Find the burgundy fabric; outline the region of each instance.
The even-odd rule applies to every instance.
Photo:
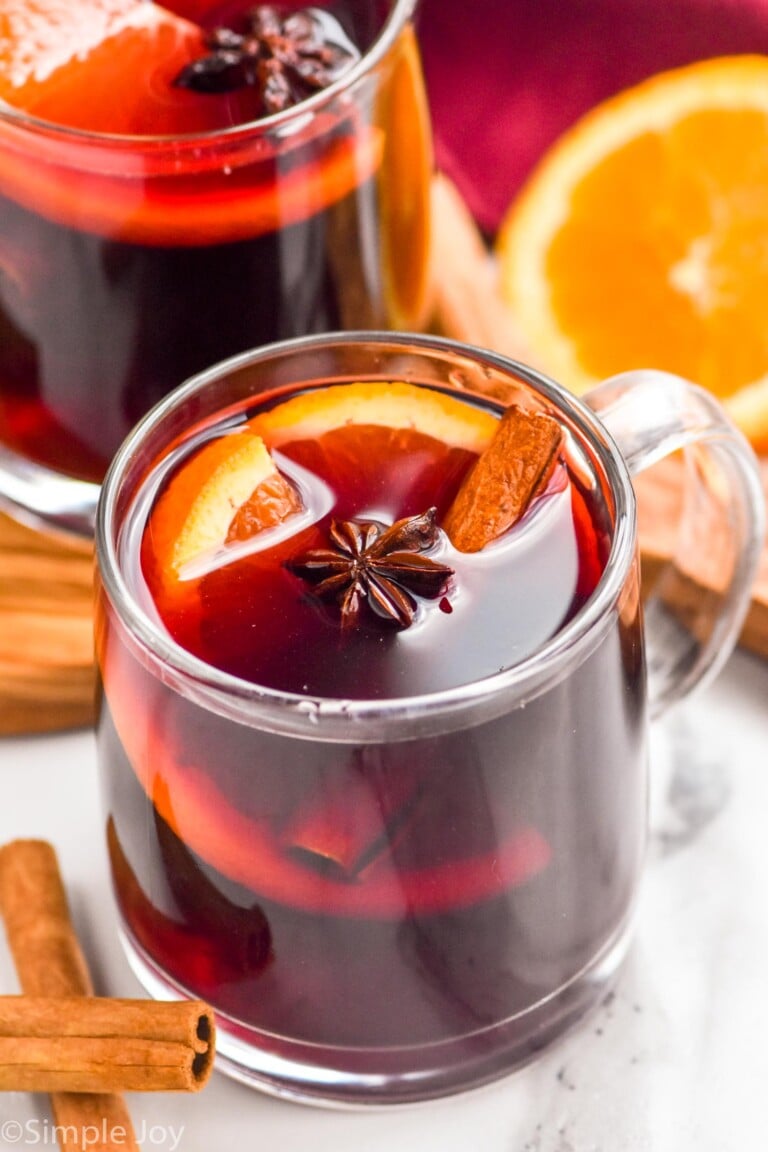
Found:
[[[491,234],[524,178],[544,149],[583,112],[604,98],[656,72],[696,60],[721,55],[755,52],[768,54],[768,0],[421,0],[418,26],[433,117],[438,165],[456,182],[481,226]]]

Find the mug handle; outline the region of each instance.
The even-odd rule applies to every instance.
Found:
[[[16,520],[33,528],[70,538],[93,541],[95,517],[100,489],[98,484],[70,478],[21,456],[5,446],[0,445],[0,507]]]
[[[765,534],[765,505],[758,464],[754,452],[712,395],[679,377],[654,370],[637,370],[613,376],[583,397],[613,437],[633,478],[671,453],[682,451],[686,479],[675,553],[663,569],[645,605],[650,716],[655,717],[719,670],[734,647],[748,607]]]

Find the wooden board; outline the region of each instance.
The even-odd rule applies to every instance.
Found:
[[[93,713],[94,685],[92,623],[92,552],[88,547],[68,545],[19,526],[0,512],[0,734],[7,735],[75,727],[89,723]]]

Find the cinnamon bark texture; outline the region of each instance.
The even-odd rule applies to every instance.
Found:
[[[509,308],[503,300],[497,286],[497,274],[488,249],[466,205],[454,185],[444,174],[438,173],[434,178],[432,186],[432,274],[433,326],[442,334],[530,363],[524,339]]]
[[[49,843],[37,840],[17,840],[0,848],[0,910],[4,918],[8,941],[23,992],[31,996],[92,996],[93,988],[89,972],[72,924],[55,852]],[[100,1133],[98,1142],[89,1145],[91,1152],[138,1152],[139,1148],[127,1108],[119,1093],[75,1093],[58,1091],[51,1094],[52,1109],[62,1152],[81,1152],[83,1131]]]
[[[153,1001],[68,997],[46,998],[26,996],[0,997],[0,1091],[105,1093],[119,1091],[197,1091],[206,1083],[212,1069],[214,1025],[211,1011],[201,1002],[160,1003]]]
[[[544,490],[557,463],[563,436],[560,424],[544,413],[530,413],[512,406],[504,414],[492,441],[466,476],[446,516],[443,527],[454,546],[461,552],[477,552],[508,530],[522,517],[534,498]]]

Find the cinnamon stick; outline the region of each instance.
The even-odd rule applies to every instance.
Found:
[[[0,911],[4,917],[7,936],[23,993],[35,996],[90,996],[93,992],[91,978],[72,924],[55,852],[50,844],[37,840],[17,840],[0,848]],[[51,1103],[58,1136],[63,1152],[81,1152],[82,1132],[100,1132],[98,1143],[89,1145],[91,1152],[140,1152],[131,1119],[122,1097],[117,1093],[75,1093],[58,1091],[51,1094]]]
[[[520,519],[534,498],[543,491],[556,465],[563,437],[562,429],[556,420],[542,412],[530,413],[516,407],[509,407],[504,414],[492,441],[467,474],[443,522],[443,527],[454,546],[461,552],[476,552],[500,536]]]
[[[530,363],[530,355],[512,312],[504,302],[498,289],[497,276],[489,251],[466,204],[454,184],[443,173],[436,173],[432,185],[432,293],[433,307],[432,326],[443,334]]]
[[[211,1011],[201,1002],[161,1002],[126,999],[86,997],[34,997],[25,995],[0,997],[0,1091],[84,1092],[97,1093],[120,1091],[197,1091],[205,1084],[212,1070],[214,1026]]]

